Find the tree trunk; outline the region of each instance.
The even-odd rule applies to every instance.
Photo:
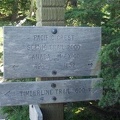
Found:
[[[19,0],[15,0],[13,4],[12,15],[11,19],[12,23],[14,23],[17,17],[18,13],[18,4]]]

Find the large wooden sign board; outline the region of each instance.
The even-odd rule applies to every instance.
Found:
[[[48,77],[77,76],[81,76],[96,75],[98,72],[96,64],[97,62],[98,51],[100,50],[101,42],[101,28],[97,27],[4,27],[4,77],[7,78],[19,78],[40,77]]]
[[[31,82],[19,82],[5,83],[1,83],[0,86],[0,106],[4,106],[19,105],[36,104],[41,103],[39,104],[52,103],[62,103],[79,101],[96,100],[100,99],[102,95],[102,89],[98,87],[95,87],[96,84],[102,81],[101,80],[100,78],[95,78],[93,79],[87,79],[71,80],[53,81],[49,81]]]

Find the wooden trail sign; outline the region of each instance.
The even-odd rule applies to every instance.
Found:
[[[100,49],[101,45],[101,28],[97,27],[4,27],[4,77],[7,78],[15,78],[42,77],[52,77],[73,76],[82,76],[97,75],[99,71],[97,64],[98,53]]]
[[[95,84],[99,83],[103,79],[97,78],[93,78],[95,79],[87,79],[67,80],[57,81],[59,80],[53,81],[49,81],[31,82],[19,82],[1,83],[0,86],[0,106],[23,105],[32,104],[36,104],[41,103],[39,104],[52,103],[62,103],[79,101],[96,100],[100,99],[102,95],[102,89],[98,87],[95,87]]]

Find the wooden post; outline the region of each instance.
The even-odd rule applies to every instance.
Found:
[[[64,12],[65,0],[37,0],[36,4],[37,8],[37,11],[36,16],[37,22],[36,26],[64,26]]]
[[[37,22],[36,26],[64,26],[64,12],[65,0],[37,0],[36,3],[37,10],[36,15]],[[63,116],[64,109],[63,104],[48,104],[44,105],[41,105],[41,109],[43,114],[43,119],[46,120],[63,120],[64,118],[64,114]],[[43,80],[43,81],[52,79],[53,80],[59,79],[59,80],[63,78],[37,78],[37,82],[39,80]]]

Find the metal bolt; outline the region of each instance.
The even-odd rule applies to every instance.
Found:
[[[56,28],[52,30],[52,33],[55,34],[57,33],[57,29]]]
[[[55,88],[56,86],[55,82],[54,84],[53,82],[51,85],[52,88]]]
[[[54,100],[55,102],[57,99],[55,96],[51,98]]]
[[[57,74],[57,71],[52,71],[52,74],[55,75]]]

